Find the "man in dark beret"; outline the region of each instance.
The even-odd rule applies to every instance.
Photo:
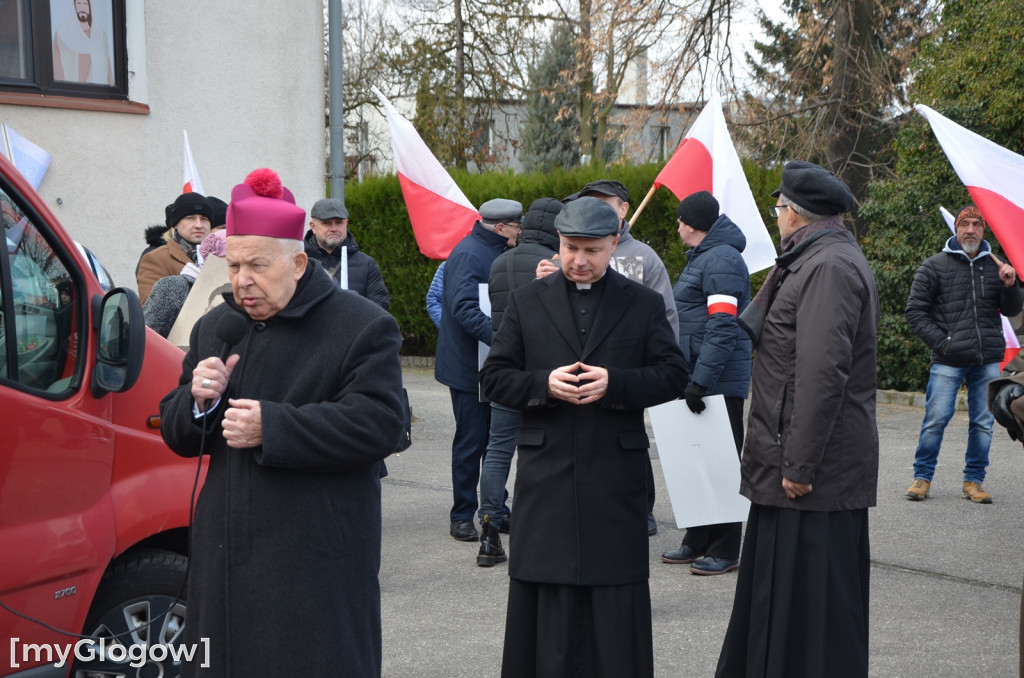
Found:
[[[952,417],[960,384],[966,382],[970,423],[962,480],[962,497],[978,504],[991,504],[992,497],[982,486],[987,470],[994,418],[986,406],[987,384],[997,377],[1006,346],[999,315],[1014,316],[1022,310],[1022,298],[1015,271],[1010,265],[990,258],[991,246],[984,239],[986,222],[976,206],[966,205],[955,218],[955,235],[947,240],[942,251],[927,259],[915,275],[905,313],[908,323],[917,335],[931,350],[931,363],[924,417],[915,454],[913,482],[904,495],[911,500],[923,500],[929,493],[945,428]]]
[[[877,293],[869,263],[839,215],[856,207],[850,190],[828,170],[804,161],[786,164],[772,213],[778,219],[782,253],[761,289],[739,319],[756,347],[749,414],[741,465],[741,493],[751,501],[734,604],[715,676],[722,678],[758,678],[868,677],[869,579],[868,508],[876,504],[878,443],[875,415],[876,373],[876,334],[879,316]]]
[[[510,199],[493,199],[480,205],[480,220],[473,225],[471,232],[454,247],[446,262],[443,277],[441,318],[435,363],[435,379],[449,387],[456,426],[452,447],[453,504],[450,513],[450,536],[459,541],[477,541],[480,535],[473,523],[478,506],[477,489],[483,456],[487,447],[490,423],[490,405],[479,398],[478,371],[478,343],[491,345],[492,321],[480,308],[479,284],[487,283],[492,263],[504,250],[515,245],[521,232],[522,204]]]
[[[518,460],[509,566],[510,579],[502,671],[503,678],[580,675],[600,678],[653,676],[653,663],[647,526],[647,462],[649,443],[642,410],[680,396],[686,383],[683,360],[659,295],[609,268],[618,237],[619,216],[611,206],[591,196],[569,202],[554,220],[559,236],[560,270],[512,292],[479,379],[484,397],[523,414],[517,438]]]

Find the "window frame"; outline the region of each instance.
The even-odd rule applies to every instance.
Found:
[[[28,37],[31,42],[29,72],[26,80],[0,77],[0,103],[30,103],[47,106],[109,110],[109,105],[115,103],[120,106],[129,103],[128,84],[128,60],[126,0],[89,0],[92,2],[109,2],[112,22],[113,56],[112,69],[115,85],[80,83],[54,80],[52,27],[50,7],[50,0],[13,0],[27,10]],[[49,103],[36,102],[40,97],[45,97]],[[88,104],[94,101],[98,106]],[[73,0],[61,0],[69,3]]]
[[[51,391],[23,382],[17,373],[19,362],[17,350],[18,333],[16,323],[16,312],[17,296],[14,291],[13,265],[6,242],[0,249],[0,323],[4,324],[5,331],[0,351],[6,351],[4,369],[0,371],[0,387],[10,387],[36,396],[55,401],[69,398],[81,387],[88,354],[89,333],[86,326],[87,320],[88,286],[72,255],[50,229],[47,223],[31,204],[6,177],[0,175],[0,192],[10,200],[27,220],[33,234],[43,242],[52,256],[66,273],[65,279],[74,291],[72,314],[75,318],[74,331],[68,335],[69,347],[73,341],[75,346],[74,365],[70,380],[61,391]]]

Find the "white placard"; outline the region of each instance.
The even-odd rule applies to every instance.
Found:
[[[491,317],[491,308],[489,296],[489,288],[487,283],[478,283],[479,306],[481,311],[487,316]],[[478,342],[478,374],[489,353],[490,346],[482,342]],[[488,402],[483,396],[478,379],[478,400],[481,402]]]
[[[739,493],[740,466],[728,414],[723,396],[716,395],[703,398],[706,408],[700,415],[692,413],[683,400],[674,400],[648,409],[656,440],[662,469],[678,528],[746,521],[751,503]]]

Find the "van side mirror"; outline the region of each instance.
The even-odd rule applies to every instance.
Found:
[[[123,288],[115,288],[106,294],[101,301],[98,296],[94,298],[93,321],[97,334],[96,362],[94,366],[91,383],[93,397],[98,398],[109,392],[122,392],[131,388],[137,381],[143,364],[146,334],[142,308],[135,291]]]

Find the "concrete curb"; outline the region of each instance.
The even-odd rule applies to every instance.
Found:
[[[878,390],[876,398],[878,404],[890,404],[906,406],[924,409],[926,398],[925,393],[913,392],[903,392],[892,390]],[[401,360],[403,368],[434,370],[434,356],[406,356],[402,355]],[[966,391],[962,391],[957,398],[956,411],[967,411]]]

